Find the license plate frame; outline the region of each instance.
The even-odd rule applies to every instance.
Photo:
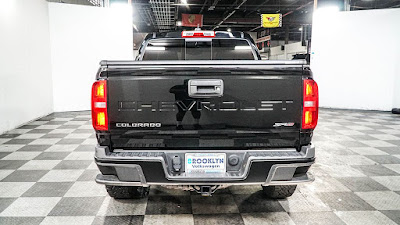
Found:
[[[226,153],[185,153],[185,173],[192,176],[197,176],[195,175],[203,176],[209,174],[209,175],[222,174],[226,174]]]

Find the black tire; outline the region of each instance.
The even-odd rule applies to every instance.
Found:
[[[147,196],[148,196],[150,187],[132,186],[112,186],[106,185],[106,189],[109,195],[114,198],[117,199],[124,199],[139,198],[143,198]]]
[[[297,185],[283,185],[279,186],[263,186],[263,190],[265,195],[269,198],[274,199],[283,199],[292,196],[296,189]]]

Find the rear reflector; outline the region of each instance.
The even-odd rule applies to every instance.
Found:
[[[302,129],[315,129],[318,119],[318,106],[319,102],[318,91],[318,87],[317,83],[313,80],[309,79],[303,81],[303,110],[302,125]]]
[[[215,31],[182,31],[182,37],[185,38],[210,38],[215,37]]]
[[[108,125],[107,104],[107,81],[103,80],[102,80],[94,82],[92,88],[92,123],[95,130],[108,130]]]
[[[106,108],[106,102],[95,102],[94,105],[95,108]]]

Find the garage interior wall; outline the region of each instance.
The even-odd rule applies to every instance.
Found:
[[[132,12],[127,9],[116,8],[118,9],[95,7],[69,4],[49,3],[50,32],[51,42],[52,66],[54,109],[55,112],[89,110],[90,106],[91,85],[94,81],[101,60],[133,60],[133,49]]]
[[[133,45],[131,15],[131,11],[124,9],[115,9],[55,3],[49,3],[44,0],[31,0],[27,1],[9,0],[0,0],[0,80],[0,134],[13,129],[28,122],[56,111],[67,111],[90,110],[90,90],[101,60],[106,59],[133,60]]]
[[[353,109],[384,110],[388,111],[394,108],[400,108],[400,69],[398,60],[400,56],[400,28],[399,24],[400,18],[400,9],[384,9],[382,10],[370,10],[343,12],[321,13],[315,12],[313,20],[312,47],[311,66],[320,91],[320,106],[336,108]]]
[[[52,93],[50,43],[48,12],[48,6],[46,0],[31,0],[27,1],[7,0],[1,0],[0,3],[0,108],[0,134],[37,118],[48,114],[52,112]]]
[[[292,60],[294,54],[306,54],[307,52],[307,46],[302,46],[302,42],[294,42],[296,43],[283,44],[279,46],[273,47],[270,48],[270,55],[269,59],[272,60]],[[283,51],[281,47],[281,46],[285,46]]]

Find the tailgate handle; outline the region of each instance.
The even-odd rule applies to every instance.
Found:
[[[219,79],[193,79],[188,81],[188,94],[190,97],[197,98],[203,98],[222,97],[223,95],[223,88],[224,90],[223,80]]]

